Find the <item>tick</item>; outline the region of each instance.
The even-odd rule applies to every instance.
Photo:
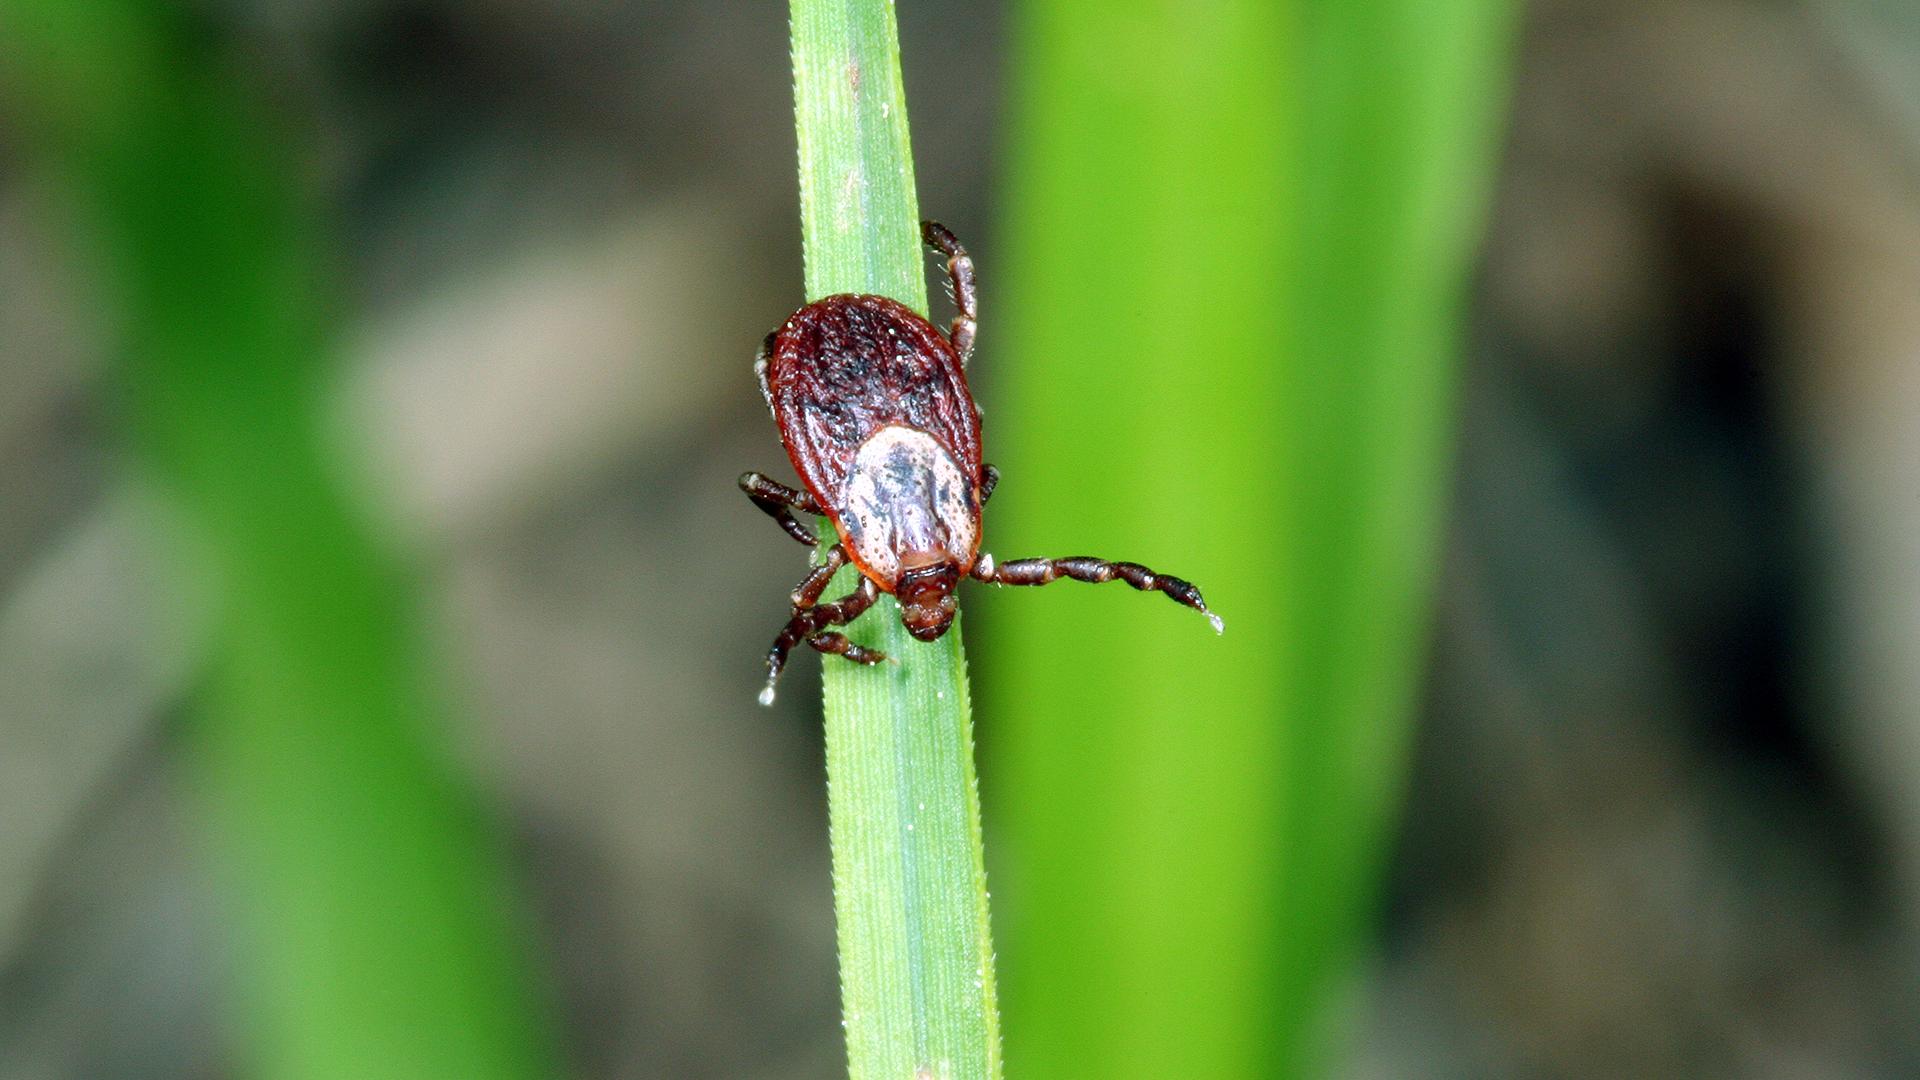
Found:
[[[1141,591],[1158,591],[1208,617],[1217,633],[1224,627],[1193,584],[1134,563],[1080,556],[999,561],[981,549],[983,511],[1000,476],[983,461],[979,413],[964,378],[977,330],[977,292],[972,261],[953,233],[934,221],[921,224],[925,243],[944,257],[957,313],[945,335],[902,303],[877,295],[837,294],[804,305],[766,338],[753,369],[803,490],[791,489],[753,471],[741,476],[740,487],[795,540],[814,548],[818,538],[795,514],[828,517],[839,539],[791,593],[792,615],[769,649],[762,704],[770,704],[791,649],[803,641],[816,650],[867,665],[888,660],[884,653],[858,645],[837,630],[868,610],[883,592],[896,596],[905,628],[916,640],[932,642],[948,631],[956,612],[954,590],[964,577],[1001,585],[1043,585],[1065,577],[1094,584],[1118,579]],[[857,589],[828,603],[820,599],[834,573],[850,561],[862,576]]]

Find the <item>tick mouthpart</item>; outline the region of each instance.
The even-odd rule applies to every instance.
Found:
[[[956,602],[952,593],[959,580],[958,571],[949,561],[905,571],[896,586],[895,594],[902,607],[902,621],[911,636],[920,641],[931,642],[943,636],[951,626],[956,610]]]
[[[947,611],[931,611],[921,608],[908,608],[903,611],[903,621],[910,636],[919,641],[926,642],[936,641],[950,629],[952,620],[952,613],[950,605]]]
[[[955,599],[949,592],[927,600],[903,600],[902,605],[902,621],[911,637],[923,642],[931,642],[940,638],[950,629],[956,610]]]

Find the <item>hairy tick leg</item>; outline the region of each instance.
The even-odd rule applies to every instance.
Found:
[[[849,623],[874,604],[880,594],[871,579],[863,578],[855,591],[837,600],[808,607],[795,611],[787,624],[776,637],[767,655],[768,674],[766,684],[759,698],[762,704],[772,704],[775,686],[793,647],[803,641],[809,640],[828,628]]]
[[[787,533],[799,542],[810,547],[818,545],[818,537],[795,517],[794,510],[817,516],[823,513],[819,503],[810,493],[789,488],[756,472],[747,472],[740,477],[739,485],[753,503],[776,520]]]
[[[948,336],[964,366],[970,361],[977,331],[978,311],[974,266],[970,257],[958,240],[947,228],[935,221],[922,221],[922,235],[929,247],[947,257],[947,268],[952,296],[958,312],[950,324]]]
[[[768,378],[768,369],[776,338],[777,332],[768,334],[757,352],[753,367],[755,378],[771,416],[774,411],[774,407],[772,393]]]
[[[981,485],[981,501],[983,508],[990,499],[1000,480],[1000,475],[998,470],[990,464],[982,465],[983,477]]]
[[[835,574],[849,559],[843,546],[836,544],[826,552],[825,561],[811,570],[805,578],[796,586],[791,595],[792,606],[797,610],[815,605]]]
[[[1108,561],[1086,556],[1077,556],[1055,559],[1037,558],[998,562],[984,554],[976,563],[972,576],[980,580],[1003,585],[1044,585],[1065,577],[1089,583],[1102,583],[1118,579],[1141,591],[1157,591],[1206,616],[1217,633],[1224,631],[1223,621],[1207,607],[1198,588],[1184,579],[1155,572],[1141,564]]]
[[[853,662],[865,665],[887,662],[891,659],[883,652],[856,644],[842,633],[829,631],[808,638],[808,644],[820,653],[840,655]]]

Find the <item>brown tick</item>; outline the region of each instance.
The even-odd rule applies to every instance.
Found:
[[[791,650],[798,643],[866,665],[888,659],[829,628],[848,624],[876,602],[881,591],[896,595],[906,629],[916,640],[933,641],[946,633],[956,613],[953,591],[964,576],[1002,585],[1042,585],[1064,577],[1094,583],[1119,579],[1142,591],[1159,591],[1208,617],[1217,632],[1223,627],[1192,583],[1134,564],[1081,556],[999,562],[981,550],[982,514],[999,474],[982,460],[980,417],[964,379],[978,324],[976,288],[971,259],[950,231],[931,220],[921,226],[926,243],[945,257],[956,314],[945,337],[925,319],[897,301],[876,295],[838,294],[800,308],[765,339],[754,369],[803,490],[793,490],[753,471],[741,476],[740,487],[793,538],[812,548],[818,540],[795,512],[828,517],[840,539],[792,592],[793,615],[769,649],[767,682],[759,700],[768,705]],[[863,577],[854,592],[833,602],[819,602],[833,574],[850,560]]]

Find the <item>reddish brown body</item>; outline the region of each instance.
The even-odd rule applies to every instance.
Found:
[[[858,619],[885,591],[897,596],[905,629],[917,640],[933,641],[949,630],[956,613],[954,590],[964,576],[1000,585],[1042,585],[1064,578],[1093,583],[1121,580],[1138,590],[1159,592],[1221,624],[1191,583],[1137,564],[1079,556],[998,562],[981,551],[981,515],[998,477],[982,456],[980,417],[964,378],[978,323],[973,263],[954,235],[935,222],[922,223],[927,244],[945,256],[957,314],[945,335],[914,311],[887,297],[837,294],[803,306],[767,338],[756,366],[760,385],[804,490],[794,490],[753,471],[740,477],[741,489],[794,539],[812,547],[818,538],[795,514],[825,515],[839,537],[792,594],[793,614],[768,651],[763,703],[769,703],[792,648],[799,644],[868,665],[888,658],[833,629]],[[820,599],[834,573],[850,560],[863,576],[854,593],[828,603]]]
[[[979,549],[983,470],[979,414],[969,392],[959,356],[945,336],[911,309],[885,296],[842,294],[824,298],[800,309],[769,337],[764,378],[767,399],[792,464],[837,531],[855,566],[884,592],[896,592],[902,574],[939,561],[950,561],[959,577],[971,572]],[[862,542],[877,524],[858,520],[849,496],[862,448],[891,427],[924,434],[952,459],[965,490],[934,491],[930,520],[899,525],[925,525],[924,543],[901,552],[901,563],[890,566],[872,542]],[[895,455],[896,467],[907,459],[905,452]]]

